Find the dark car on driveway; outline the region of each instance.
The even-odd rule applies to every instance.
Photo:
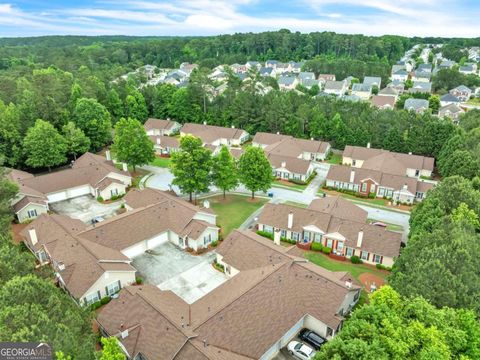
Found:
[[[315,350],[318,350],[326,341],[327,340],[316,333],[310,330],[305,328],[306,329],[302,329],[298,336],[301,340],[309,344],[315,348]]]

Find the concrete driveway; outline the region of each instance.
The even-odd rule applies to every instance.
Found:
[[[96,199],[89,195],[85,195],[71,199],[50,204],[48,205],[52,211],[58,214],[66,215],[72,218],[81,220],[86,223],[90,223],[93,218],[99,216],[106,218],[113,217],[124,202],[121,200],[108,204],[101,204]]]
[[[158,286],[161,290],[171,290],[188,303],[192,303],[223,283],[227,280],[227,276],[212,267],[212,263],[216,256],[215,252],[210,252],[203,255],[194,256],[176,246],[170,242],[166,242],[150,251],[132,259],[132,264],[138,271],[145,282]]]
[[[168,168],[162,168],[154,166],[143,166],[142,168],[152,173],[146,180],[144,186],[165,191],[172,189],[178,194],[180,194],[180,190],[177,186],[173,186],[172,183],[174,178],[172,174]]]

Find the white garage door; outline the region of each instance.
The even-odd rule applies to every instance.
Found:
[[[156,247],[168,241],[168,235],[167,233],[163,233],[163,234],[157,236],[151,239],[147,240],[148,248],[149,249],[155,248]]]
[[[65,191],[60,192],[47,195],[48,201],[51,203],[65,200],[67,199],[67,195]]]
[[[126,249],[122,250],[122,253],[129,258],[132,258],[138,256],[142,254],[147,250],[146,241],[143,241],[139,243]]]
[[[302,329],[304,322],[304,317],[302,317],[291,329],[287,331],[287,332],[282,338],[282,347],[287,345],[290,340]]]
[[[67,190],[67,194],[68,198],[72,198],[76,197],[90,194],[90,187],[88,186],[84,186],[80,187]]]

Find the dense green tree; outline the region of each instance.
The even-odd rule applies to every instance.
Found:
[[[112,147],[118,161],[124,162],[132,166],[134,171],[136,170],[136,166],[139,166],[147,164],[154,160],[155,154],[152,141],[150,139],[141,123],[135,119],[129,118],[128,119],[122,118],[117,123],[115,127],[115,135]]]
[[[82,98],[77,101],[73,115],[76,126],[81,129],[90,140],[90,146],[92,150],[97,150],[106,144],[111,140],[111,120],[110,115],[105,107],[93,99]]]
[[[159,86],[155,87],[154,94],[152,102],[153,110],[153,115],[155,118],[159,118],[163,119],[171,116],[170,110],[172,101],[173,101],[173,96],[177,90],[176,86],[169,84],[163,86]]]
[[[18,192],[18,186],[7,178],[8,170],[3,167],[1,163],[2,159],[0,157],[0,236],[8,234],[10,228],[10,224],[13,219],[13,211],[11,203],[14,198]]]
[[[120,346],[116,337],[111,337],[107,338],[101,338],[102,348],[101,354],[98,360],[126,360],[126,355],[122,350]]]
[[[77,128],[74,123],[70,121],[62,127],[62,132],[66,143],[67,149],[67,154],[74,157],[74,161],[78,157],[76,156],[84,153],[88,151],[90,147],[90,140],[86,136],[81,129]]]
[[[35,264],[33,257],[29,254],[20,250],[20,246],[13,244],[10,236],[6,234],[0,234],[0,287],[15,276],[26,276],[34,270]],[[0,223],[4,224],[5,214],[0,214]],[[5,224],[8,228],[9,224]]]
[[[110,89],[107,94],[106,106],[108,110],[112,116],[114,125],[124,114],[123,105],[121,100],[116,90],[114,89]]]
[[[480,168],[479,159],[473,157],[469,151],[465,150],[456,150],[443,160],[442,165],[441,172],[443,176],[448,176],[459,175],[464,177],[470,179],[480,174]]]
[[[395,263],[389,283],[404,296],[422,296],[437,306],[463,307],[473,309],[480,315],[480,307],[475,298],[480,286],[480,275],[477,270],[480,265],[480,236],[473,227],[467,226],[460,219],[471,220],[470,211],[465,211],[466,208],[472,211],[477,217],[480,213],[480,191],[476,190],[470,180],[457,176],[444,179],[436,188],[429,192],[427,197],[412,211],[410,221],[410,231],[408,243]]]
[[[209,149],[204,148],[200,139],[190,135],[185,135],[180,140],[180,151],[172,153],[170,168],[174,176],[173,184],[178,186],[183,193],[189,194],[189,199],[191,203],[193,199],[193,193],[207,192],[210,184],[211,161],[211,153]]]
[[[327,342],[315,356],[315,360],[332,359],[428,359],[474,359],[480,357],[480,342],[477,337],[480,333],[480,325],[473,312],[448,308],[437,309],[421,297],[411,298],[402,297],[389,286],[385,286],[370,295],[370,303],[359,308],[345,322],[341,332],[333,339]]]
[[[271,166],[262,149],[258,147],[248,146],[240,158],[238,167],[239,179],[241,183],[245,185],[245,187],[251,191],[252,199],[254,198],[256,192],[261,190],[265,192],[270,188],[274,178],[273,177]]]
[[[468,226],[472,226],[476,229],[480,229],[480,223],[478,214],[474,211],[468,207],[468,205],[462,202],[457,208],[452,211],[452,219],[454,223]]]
[[[438,113],[438,111],[440,107],[440,97],[437,95],[431,95],[428,100],[429,102],[429,107],[434,114]]]
[[[12,103],[7,106],[6,107],[0,99],[0,156],[4,156],[4,163],[10,166],[14,166],[20,161],[22,145],[21,142],[22,140],[20,132],[20,115],[17,107]]]
[[[144,97],[138,90],[134,90],[126,97],[125,102],[125,114],[127,117],[136,119],[142,123],[144,123],[148,116],[148,112]]]
[[[66,161],[67,146],[64,137],[49,123],[40,119],[36,121],[35,126],[29,129],[23,142],[26,159],[26,164],[34,168],[42,168],[47,167],[50,171],[52,166],[56,166],[65,163]]]
[[[225,198],[225,192],[235,189],[238,185],[238,179],[237,168],[235,158],[231,155],[229,150],[227,146],[222,146],[219,153],[213,157],[212,166],[212,181],[215,186],[223,191],[223,197]]]
[[[42,279],[32,275],[13,278],[0,287],[0,341],[40,341],[49,343],[55,350],[83,359],[94,359],[94,338],[91,329],[91,319],[86,309],[80,307],[74,303],[68,295],[56,288],[51,279]]]

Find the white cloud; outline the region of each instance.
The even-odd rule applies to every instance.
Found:
[[[305,0],[297,8],[308,9],[306,14],[292,16],[280,14],[278,8],[273,14],[249,11],[249,6],[255,6],[261,0],[188,0],[160,1],[146,0],[138,1],[130,0],[121,2],[113,0],[104,0],[91,7],[65,8],[46,8],[37,13],[24,11],[10,4],[0,4],[0,36],[4,35],[77,34],[173,35],[205,35],[251,31],[255,32],[288,28],[294,31],[335,31],[341,33],[359,33],[375,35],[394,34],[413,36],[478,36],[478,9],[465,14],[460,11],[461,7],[447,6],[458,2],[453,0],[398,0],[394,2],[381,0],[370,0],[361,2],[357,0]],[[371,11],[349,11],[353,8],[366,8]],[[318,16],[314,17],[307,13],[312,8]]]

